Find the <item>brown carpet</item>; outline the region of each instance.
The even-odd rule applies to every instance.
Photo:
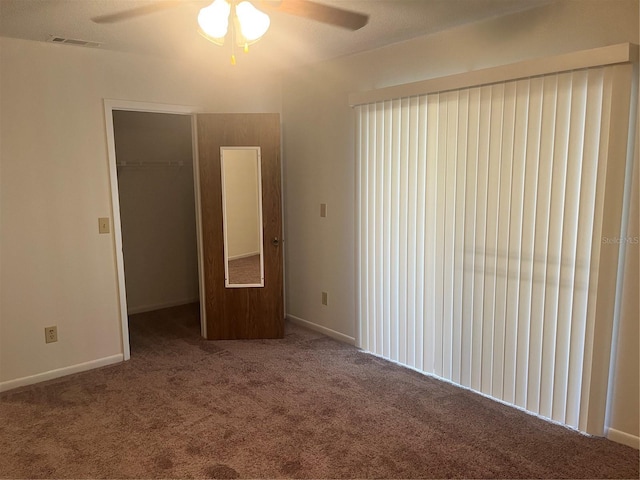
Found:
[[[287,477],[310,478],[638,478],[638,451],[601,438],[589,438],[485,398],[374,357],[310,331],[288,324],[284,340],[206,342],[198,337],[197,306],[185,306],[131,317],[132,361],[0,394],[0,475],[6,478],[278,478]]]
[[[229,284],[261,284],[260,263],[260,255],[253,255],[253,256],[232,260],[230,260],[228,268],[229,272]]]

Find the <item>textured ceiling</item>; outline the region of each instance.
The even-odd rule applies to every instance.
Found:
[[[238,55],[238,62],[252,62],[264,68],[288,67],[328,59],[375,48],[472,22],[537,7],[553,0],[316,0],[319,2],[370,14],[369,24],[360,30],[353,32],[301,18],[275,12],[271,14],[272,24],[265,37],[252,47],[248,56]],[[230,47],[218,47],[206,41],[196,31],[196,18],[199,9],[211,1],[185,0],[181,6],[113,24],[95,24],[90,18],[163,0],[0,0],[0,36],[46,41],[51,35],[102,43],[98,48],[180,59],[187,61],[208,61],[228,63]]]

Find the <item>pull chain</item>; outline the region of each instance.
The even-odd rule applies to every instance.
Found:
[[[232,4],[231,9],[231,33],[230,37],[231,45],[231,57],[230,62],[232,66],[236,65],[235,49],[236,37],[236,28],[235,21],[236,17],[235,4]]]

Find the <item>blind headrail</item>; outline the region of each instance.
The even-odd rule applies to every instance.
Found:
[[[442,92],[544,75],[601,66],[636,62],[638,58],[638,45],[629,43],[622,43],[613,45],[548,57],[538,58],[505,65],[456,74],[399,85],[350,94],[348,100],[351,107],[399,98]]]

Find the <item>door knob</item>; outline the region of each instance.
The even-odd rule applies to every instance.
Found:
[[[274,237],[272,240],[272,245],[276,247],[280,245],[279,244],[280,242],[278,237]]]

